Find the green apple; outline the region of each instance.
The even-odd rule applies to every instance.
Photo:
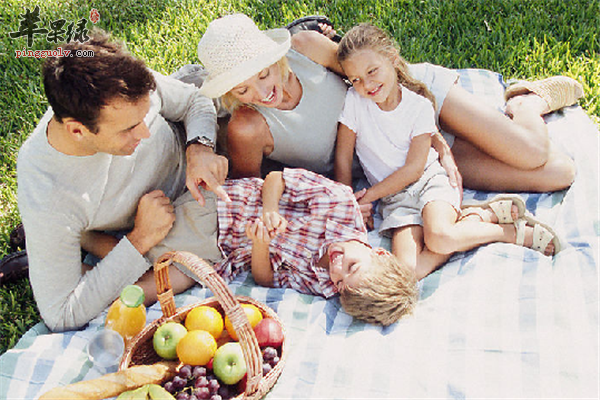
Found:
[[[187,332],[185,326],[179,323],[171,321],[160,326],[155,332],[153,336],[153,347],[157,354],[164,359],[171,360],[177,359],[177,354],[176,350],[179,340],[185,336]]]
[[[247,371],[246,363],[243,354],[241,346],[238,342],[228,342],[219,347],[216,352],[213,359],[213,373],[224,383],[230,385],[236,384],[238,382],[243,378]]]

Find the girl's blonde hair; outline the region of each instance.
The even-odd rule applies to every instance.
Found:
[[[231,90],[224,94],[221,98],[221,104],[231,113],[238,108],[243,105],[253,107],[253,104],[245,104],[241,102],[232,94]],[[288,60],[286,56],[285,56],[275,63],[279,66],[281,77],[284,83],[288,78],[291,71]]]
[[[399,83],[408,89],[430,100],[435,108],[436,104],[435,98],[424,83],[412,77],[409,72],[407,63],[400,55],[398,49],[390,36],[385,33],[382,29],[367,23],[363,23],[354,27],[347,32],[340,42],[337,52],[337,59],[340,64],[357,51],[367,49],[374,51],[387,58],[392,64],[396,71]]]
[[[352,316],[370,323],[380,324],[386,326],[395,322],[405,315],[411,314],[418,300],[418,291],[416,274],[412,268],[402,265],[394,255],[382,249],[375,249],[372,256],[373,268],[357,286],[344,288],[340,293],[340,301],[345,311]]]

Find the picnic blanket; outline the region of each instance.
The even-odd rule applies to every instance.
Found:
[[[336,297],[329,300],[288,290],[258,287],[247,273],[229,284],[234,293],[253,297],[274,309],[286,325],[289,352],[284,371],[266,399],[448,398],[598,398],[598,305],[598,267],[600,226],[599,203],[599,128],[575,105],[547,117],[552,140],[574,158],[577,166],[577,178],[571,188],[560,192],[539,194],[523,193],[529,211],[555,227],[567,247],[552,259],[531,250],[508,244],[490,244],[468,252],[456,254],[440,269],[421,281],[420,300],[413,314],[386,328],[360,322],[346,315]],[[42,322],[27,332],[15,347],[0,357],[0,399],[34,399],[54,387],[100,376],[86,355],[87,342],[103,325],[106,312],[80,331],[51,334]],[[461,70],[461,84],[495,106],[502,108],[502,76],[483,70]],[[197,286],[175,297],[178,306],[192,304],[211,296],[207,289]],[[496,194],[467,190],[464,199],[483,199]],[[162,316],[157,303],[148,309],[148,322]],[[372,241],[381,242],[380,238],[372,234]]]

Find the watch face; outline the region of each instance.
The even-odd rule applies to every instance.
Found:
[[[215,144],[212,140],[205,136],[201,136],[190,140],[186,145],[197,144],[195,143],[200,144],[204,146],[209,147],[214,150],[215,148]]]

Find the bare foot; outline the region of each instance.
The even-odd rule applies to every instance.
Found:
[[[497,224],[499,221],[497,214],[488,206],[484,207],[469,207],[464,210],[465,212],[461,218],[463,220],[472,218],[476,218],[483,222]],[[519,217],[519,209],[514,203],[511,207],[511,216],[515,222]]]
[[[533,244],[533,234],[534,230],[533,226],[526,225],[525,228],[525,232],[523,244],[524,247],[531,248]],[[510,234],[511,238],[510,243],[516,243],[516,228],[514,224],[501,224]],[[553,256],[555,251],[554,243],[551,240],[546,247],[544,251],[544,255],[549,256]]]

